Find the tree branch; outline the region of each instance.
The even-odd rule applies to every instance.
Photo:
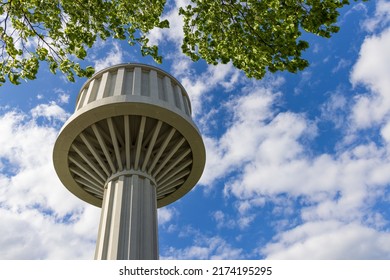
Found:
[[[40,40],[49,48],[50,52],[55,54],[57,58],[61,61],[63,60],[58,52],[45,40],[45,36],[37,32],[33,25],[32,25],[30,20],[29,20],[27,15],[26,14],[24,10],[23,11],[23,20],[26,21],[30,29],[38,38],[38,45]]]

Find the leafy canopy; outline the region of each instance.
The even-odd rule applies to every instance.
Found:
[[[93,66],[81,67],[78,61],[86,58],[88,50],[100,39],[105,40],[111,38],[128,41],[130,45],[139,45],[142,55],[150,55],[160,64],[162,59],[156,45],[149,45],[148,34],[153,28],[169,28],[169,21],[160,19],[167,1],[163,0],[50,0],[4,0],[0,5],[0,86],[8,79],[11,83],[19,84],[21,79],[35,79],[41,61],[46,61],[54,74],[58,69],[67,75],[69,80],[74,81],[74,75],[90,77],[94,72]],[[264,76],[267,70],[272,72],[285,70],[295,72],[308,66],[308,61],[302,58],[302,52],[310,46],[306,41],[301,40],[302,31],[312,33],[324,37],[329,37],[340,29],[335,24],[339,14],[338,9],[350,3],[346,0],[192,0],[188,6],[181,7],[179,12],[184,18],[184,37],[182,47],[183,52],[194,60],[203,59],[210,64],[227,63],[231,61],[235,67],[244,71],[248,77],[260,79]]]

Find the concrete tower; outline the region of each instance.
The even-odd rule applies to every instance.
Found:
[[[174,77],[155,67],[139,64],[121,64],[103,70],[97,73],[83,85],[78,97],[75,112],[62,128],[54,147],[53,158],[55,170],[63,184],[76,196],[89,203],[102,208],[95,255],[95,259],[158,259],[158,239],[157,208],[171,203],[180,198],[193,188],[202,174],[205,163],[205,148],[199,132],[191,117],[191,108],[188,96],[184,88]]]

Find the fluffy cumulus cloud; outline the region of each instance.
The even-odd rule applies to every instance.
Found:
[[[164,14],[163,18],[168,20],[170,24],[170,28],[161,29],[157,28],[153,29],[148,35],[151,44],[156,44],[167,43],[167,41],[173,42],[177,48],[181,45],[184,36],[183,29],[183,20],[181,16],[179,16],[179,8],[189,5],[192,2],[188,0],[175,0],[169,10],[169,11]]]
[[[335,220],[323,221],[306,223],[293,229],[282,233],[275,237],[275,242],[270,243],[265,247],[261,249],[262,253],[268,256],[269,259],[388,259],[390,256],[390,234],[387,232],[379,232],[372,228],[364,226],[358,223],[350,223],[346,224]]]
[[[386,27],[390,22],[390,4],[388,1],[384,0],[378,0],[376,6],[375,16],[364,21],[363,25],[366,30],[370,32],[374,32],[376,30],[380,28]]]
[[[390,182],[390,176],[386,170],[390,169],[389,149],[372,141],[364,144],[350,146],[333,154],[323,154],[313,155],[308,145],[317,134],[317,126],[304,115],[291,112],[276,112],[272,107],[279,94],[266,88],[258,88],[254,91],[230,102],[229,107],[233,116],[232,124],[220,138],[209,137],[205,139],[208,155],[206,169],[200,183],[210,186],[220,178],[226,179],[227,174],[233,174],[225,185],[225,194],[238,200],[237,207],[238,222],[247,220],[247,224],[232,223],[220,210],[213,214],[217,227],[239,225],[243,229],[255,219],[250,209],[264,207],[264,201],[273,202],[275,207],[286,207],[286,200],[277,200],[280,195],[285,194],[293,199],[301,198],[304,202],[299,206],[298,213],[301,223],[294,228],[291,222],[279,228],[280,232],[271,243],[261,250],[261,254],[270,258],[387,258],[390,253],[390,248],[381,245],[389,241],[389,235],[381,230],[378,224],[387,224],[374,209],[375,202],[385,193]],[[387,125],[383,130],[384,139],[389,136],[389,129]],[[355,248],[364,241],[369,244]],[[327,244],[325,249],[321,250],[321,244]],[[374,253],[370,251],[377,248],[382,248]],[[373,223],[374,215],[378,218]],[[348,251],[350,247],[356,250]]]
[[[390,54],[388,50],[390,49],[390,27],[382,32],[366,38],[360,50],[360,56],[351,73],[351,80],[354,85],[362,85],[369,89],[369,93],[356,96],[356,104],[353,110],[352,120],[358,128],[366,128],[374,124],[381,123],[388,115],[390,111],[390,78]]]
[[[1,249],[0,259],[83,259],[92,258],[97,229],[98,207],[87,207],[66,190],[56,176],[52,163],[52,148],[58,131],[55,124],[62,122],[69,115],[54,103],[36,105],[28,114],[16,111],[6,111],[0,117],[0,223],[4,226],[0,227],[0,245]]]
[[[58,121],[63,122],[67,120],[70,115],[69,113],[68,113],[61,107],[54,102],[52,102],[48,104],[40,104],[31,110],[31,115],[35,118],[43,118],[52,122]],[[61,95],[60,98],[63,98],[63,95]]]
[[[178,76],[180,79],[183,86],[189,94],[191,101],[193,118],[202,120],[200,114],[206,113],[204,112],[204,105],[213,98],[207,95],[212,91],[221,88],[225,91],[229,91],[230,90],[239,84],[240,72],[230,64],[223,64],[215,66],[211,65],[208,65],[205,71],[196,75],[192,71],[185,72]]]
[[[117,42],[113,42],[112,45],[110,42],[106,44],[110,49],[106,55],[103,58],[94,60],[94,67],[96,72],[108,67],[111,66],[118,64],[123,63],[125,58],[125,54],[123,50]]]
[[[204,137],[206,148],[208,155],[206,161],[206,167],[200,182],[201,184],[210,185],[218,178],[224,175],[228,171],[238,166],[242,166],[243,162],[250,161],[255,147],[258,141],[262,141],[265,137],[266,131],[261,129],[273,116],[272,105],[276,98],[276,95],[266,88],[255,88],[251,94],[232,100],[228,103],[224,104],[233,115],[232,123],[226,131],[220,138],[208,137]]]
[[[159,208],[158,211],[158,221],[159,225],[163,225],[170,222],[177,212],[177,210],[173,207],[165,206],[167,207]]]
[[[183,229],[179,236],[184,235],[190,235],[193,241],[191,245],[179,248],[173,247],[163,248],[163,254],[159,257],[162,259],[180,259],[184,260],[189,259],[201,259],[205,260],[210,259],[216,260],[227,259],[243,259],[246,257],[242,249],[236,248],[228,242],[223,238],[219,236],[210,236],[202,233],[190,227]]]
[[[266,201],[273,203],[273,208],[284,207],[287,201],[278,199],[281,195],[285,195],[298,203],[297,210],[299,222],[287,224],[280,227],[281,223],[275,223],[278,234],[264,247],[258,250],[263,257],[289,259],[353,259],[370,258],[375,259],[388,258],[390,254],[389,235],[384,229],[389,222],[375,208],[377,202],[385,198],[390,184],[389,168],[390,164],[389,152],[390,126],[389,118],[390,66],[390,29],[384,29],[380,33],[367,37],[361,47],[360,54],[351,71],[351,82],[353,87],[363,85],[367,93],[357,95],[354,101],[349,103],[336,91],[322,107],[323,116],[327,115],[327,120],[334,122],[336,128],[344,133],[339,143],[346,143],[352,130],[355,137],[345,145],[341,145],[332,153],[316,153],[310,149],[310,142],[317,137],[319,132],[315,121],[303,114],[290,111],[278,111],[275,106],[281,95],[277,86],[265,83],[249,86],[221,106],[217,111],[225,110],[232,116],[226,129],[220,136],[208,135],[204,137],[207,153],[206,169],[199,183],[211,187],[219,180],[224,181],[224,191],[225,195],[238,201],[236,205],[238,218],[233,219],[220,211],[215,211],[212,216],[218,228],[225,227],[239,227],[243,229],[255,220],[252,209],[261,209]],[[358,139],[363,136],[361,130],[380,126],[380,135],[364,136],[364,141]],[[335,114],[351,104],[351,110],[340,112],[352,122],[344,124]],[[388,7],[382,2],[378,2],[378,9]],[[237,223],[241,218],[242,224]],[[246,218],[247,224],[243,223]]]

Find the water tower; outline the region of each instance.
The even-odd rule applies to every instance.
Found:
[[[188,95],[182,85],[171,75],[155,67],[132,63],[110,67],[97,73],[83,85],[78,96],[75,112],[63,126],[55,143],[53,155],[54,167],[62,183],[76,196],[89,203],[102,208],[95,255],[95,259],[158,259],[158,235],[157,208],[167,205],[179,199],[193,188],[202,174],[205,163],[205,148],[200,134],[191,117],[191,107]]]

